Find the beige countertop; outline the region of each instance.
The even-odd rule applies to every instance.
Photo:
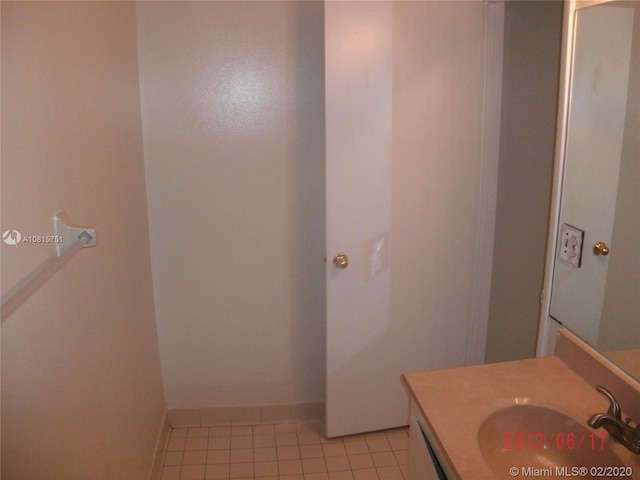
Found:
[[[630,373],[632,375],[639,379],[640,379],[640,349],[611,351],[606,352],[606,356],[615,362]]]
[[[477,435],[481,422],[492,413],[515,402],[540,404],[557,410],[585,423],[592,414],[607,411],[608,400],[572,369],[557,355],[549,357],[495,364],[483,365],[417,373],[404,374],[404,381],[445,456],[445,460],[461,480],[496,480],[496,475],[483,459]],[[612,449],[624,460],[626,465],[633,465],[635,478],[640,478],[640,456],[632,454],[611,438],[606,438]]]

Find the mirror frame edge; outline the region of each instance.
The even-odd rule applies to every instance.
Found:
[[[560,70],[558,98],[558,109],[556,121],[556,136],[555,143],[552,187],[543,284],[540,300],[540,311],[536,351],[536,357],[552,355],[555,347],[556,333],[563,326],[551,317],[550,313],[553,278],[558,230],[561,208],[561,195],[564,178],[565,156],[570,99],[571,78],[575,44],[575,14],[579,9],[611,2],[615,0],[564,0]]]

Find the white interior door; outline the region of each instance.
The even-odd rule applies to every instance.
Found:
[[[391,30],[391,4],[387,2],[327,2],[325,8],[325,72],[326,118],[334,120],[326,123],[327,225],[327,420],[327,435],[334,436],[401,425],[405,420],[402,409],[389,408],[390,399],[380,401],[389,391],[390,372],[374,377],[367,365],[376,353],[371,350],[385,334],[389,315],[390,273],[388,264],[391,221],[392,99]],[[354,383],[379,399],[364,410],[359,404],[363,400],[354,395]],[[347,268],[337,268],[332,261],[337,253],[346,253],[349,262]]]
[[[478,264],[482,168],[482,140],[485,14],[483,2],[332,2],[325,2],[325,67],[327,239],[327,330],[326,399],[327,435],[331,437],[400,426],[408,424],[408,399],[400,381],[402,372],[457,366],[482,360],[484,350],[476,348],[485,336],[473,337],[473,321],[478,317],[475,286],[488,284],[486,276],[480,281]],[[349,265],[335,264],[333,259],[339,252],[347,255]],[[471,351],[483,351],[475,358]]]

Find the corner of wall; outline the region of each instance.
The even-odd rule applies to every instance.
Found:
[[[159,480],[162,472],[162,467],[165,453],[168,443],[171,427],[169,421],[169,412],[165,409],[158,432],[156,444],[154,452],[152,467],[149,475],[148,480]]]

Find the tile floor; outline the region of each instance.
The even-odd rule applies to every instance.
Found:
[[[322,433],[323,427],[313,424],[280,424],[274,425],[172,428],[162,470],[161,480],[242,480],[246,479],[269,480],[405,480],[407,467],[408,427],[328,440]]]

